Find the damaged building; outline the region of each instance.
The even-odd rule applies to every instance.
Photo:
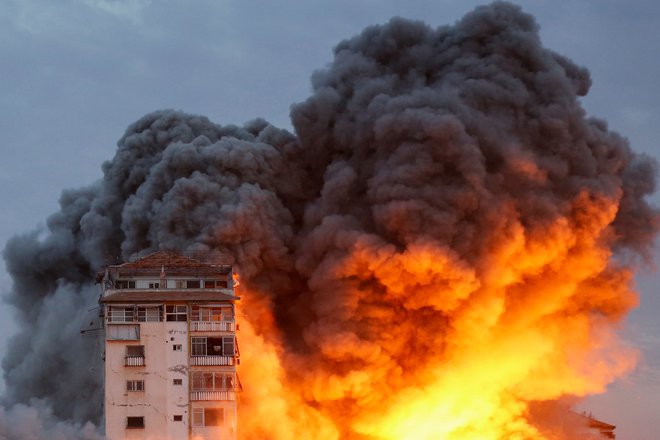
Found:
[[[191,256],[169,251],[161,251],[121,264],[108,266],[97,278],[103,289],[100,301],[103,312],[105,332],[105,396],[104,403],[106,436],[110,440],[157,438],[162,439],[236,439],[237,400],[236,394],[240,387],[236,369],[240,357],[236,336],[235,303],[239,298],[235,296],[232,266],[208,263],[203,254]]]

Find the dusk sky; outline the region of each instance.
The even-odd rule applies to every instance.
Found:
[[[0,165],[0,201],[4,207],[0,223],[0,242],[45,225],[46,218],[58,209],[58,199],[62,189],[82,187],[102,177],[101,164],[113,156],[116,144],[128,125],[150,111],[170,108],[204,116],[219,124],[240,124],[260,116],[276,126],[291,130],[289,107],[309,96],[311,74],[331,61],[333,46],[372,24],[383,24],[395,15],[423,21],[433,27],[450,24],[483,2],[451,0],[423,1],[334,0],[272,2],[209,0],[189,1],[177,0],[5,0],[0,11],[0,144],[4,155]],[[590,70],[593,86],[582,102],[589,115],[606,120],[611,128],[627,138],[635,151],[660,158],[660,123],[660,2],[648,0],[584,0],[562,1],[539,0],[514,2],[536,17],[544,45]],[[622,331],[628,341],[642,351],[637,371],[610,386],[606,394],[590,397],[579,407],[617,426],[617,439],[657,440],[660,402],[660,294],[656,291],[660,278],[651,264],[641,267],[637,282],[641,300]],[[5,304],[0,309],[0,357],[14,328],[11,308]],[[5,296],[12,280],[0,266],[0,288]]]

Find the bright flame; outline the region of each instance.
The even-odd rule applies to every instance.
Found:
[[[504,206],[501,230],[485,253],[467,261],[439,243],[417,243],[401,251],[373,236],[346,237],[346,253],[313,273],[309,283],[316,302],[317,319],[305,329],[304,339],[314,349],[307,353],[286,352],[274,321],[271,305],[244,285],[242,306],[248,315],[240,336],[244,353],[240,373],[245,389],[240,406],[240,430],[242,439],[461,439],[547,439],[561,438],[542,431],[530,416],[531,402],[554,400],[567,395],[580,396],[603,391],[606,384],[634,367],[635,353],[617,340],[614,325],[637,301],[630,289],[631,272],[612,262],[610,226],[617,212],[617,201],[584,193],[574,199],[570,216],[556,218],[541,228],[527,230]]]

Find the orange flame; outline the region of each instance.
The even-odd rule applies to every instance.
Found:
[[[379,237],[346,233],[342,240],[345,253],[311,275],[308,284],[314,296],[317,319],[307,327],[303,336],[311,350],[304,352],[288,349],[276,325],[271,304],[260,295],[251,294],[249,281],[244,280],[241,305],[248,321],[241,323],[241,346],[244,351],[240,373],[244,388],[239,407],[241,439],[413,439],[542,439],[571,438],[569,434],[550,434],[530,416],[530,404],[571,396],[582,396],[603,391],[606,385],[632,368],[637,354],[618,340],[615,325],[638,301],[631,289],[631,270],[611,259],[612,225],[619,201],[583,192],[572,201],[570,214],[531,229],[518,221],[511,208],[503,207],[499,229],[483,254],[463,257],[442,243],[417,242],[402,250],[383,242]]]

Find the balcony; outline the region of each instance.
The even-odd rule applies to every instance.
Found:
[[[144,356],[126,356],[125,359],[125,366],[145,366],[145,360]]]
[[[236,332],[236,325],[234,321],[190,321],[190,331],[197,332]]]
[[[203,391],[192,391],[190,395],[190,401],[232,401],[236,400],[236,394],[234,390],[210,390],[206,391],[202,390]]]
[[[192,356],[190,359],[190,366],[232,366],[236,365],[236,358],[232,356]]]

